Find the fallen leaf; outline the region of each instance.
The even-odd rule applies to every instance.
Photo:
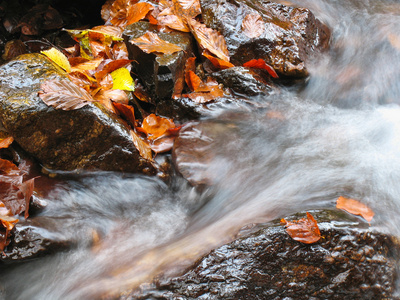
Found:
[[[7,148],[11,145],[14,140],[14,138],[10,136],[5,138],[0,138],[0,149],[3,148]]]
[[[202,82],[193,93],[182,95],[185,97],[189,98],[193,101],[200,104],[206,103],[216,99],[217,98],[224,96],[224,92],[222,88],[220,86],[217,81],[216,81],[210,77],[209,76],[206,83]]]
[[[148,160],[153,160],[152,151],[150,145],[141,138],[140,137],[137,133],[132,130],[130,131],[133,142],[136,148],[139,152],[142,157]]]
[[[164,40],[160,39],[158,35],[152,32],[147,32],[147,33],[140,37],[136,39],[134,39],[130,41],[131,43],[136,45],[137,46],[143,51],[147,53],[157,52],[165,54],[172,54],[179,51],[183,50],[182,48],[174,44],[168,42]]]
[[[119,27],[110,25],[102,25],[98,26],[94,26],[89,32],[98,33],[100,33],[104,35],[102,36],[109,37],[115,41],[119,41],[122,40],[123,29]]]
[[[99,81],[108,73],[110,73],[122,67],[124,67],[131,63],[133,61],[131,60],[123,59],[119,59],[117,60],[112,60],[107,63],[99,70],[97,70],[97,72],[95,74],[96,79]]]
[[[101,88],[93,97],[97,100],[101,102],[105,100],[110,100],[114,102],[125,104],[128,104],[129,100],[129,98],[125,91],[116,89],[106,90],[105,90]]]
[[[41,53],[45,55],[60,67],[66,71],[66,72],[70,72],[71,71],[71,67],[67,57],[60,51],[53,47],[52,49],[41,51]]]
[[[112,74],[111,75],[113,80],[113,89],[125,90],[130,91],[134,91],[135,89],[134,81],[133,80],[128,69],[124,68],[120,68],[110,73]]]
[[[134,108],[130,105],[119,103],[115,102],[117,103],[113,103],[113,104],[117,111],[125,120],[129,122],[133,129],[134,128],[135,128],[136,123],[135,118]]]
[[[264,61],[266,60],[260,59],[253,59],[243,64],[244,67],[259,69],[263,69],[267,71],[273,78],[279,78],[279,77],[273,68]]]
[[[128,7],[127,11],[127,15],[126,17],[127,21],[126,26],[132,24],[141,20],[146,17],[149,11],[153,10],[154,8],[155,7],[151,4],[146,2],[139,2]]]
[[[161,13],[158,14],[157,18],[158,24],[163,26],[167,26],[172,29],[184,32],[190,32],[190,28],[188,26],[179,16],[175,15],[175,13],[172,6],[168,8],[164,9]]]
[[[242,32],[247,36],[250,38],[256,38],[260,36],[261,36],[265,29],[265,24],[263,20],[262,19],[260,14],[256,12],[248,14],[244,17],[244,18],[242,22]]]
[[[153,102],[152,101],[150,97],[144,88],[144,87],[139,84],[138,86],[135,86],[135,90],[134,93],[135,97],[141,101],[149,103]]]
[[[142,125],[140,128],[136,128],[142,132],[146,133],[148,139],[150,140],[154,140],[166,134],[169,129],[172,129],[176,127],[172,119],[170,119],[158,116],[154,114],[150,114],[143,120]]]
[[[310,213],[307,212],[307,219],[303,218],[299,220],[292,221],[288,221],[284,219],[281,220],[281,223],[285,224],[286,228],[286,232],[295,240],[307,244],[311,244],[317,242],[321,237],[320,231],[317,222]]]
[[[202,80],[192,71],[190,70],[185,73],[185,80],[188,86],[191,90],[191,91],[195,91],[203,84]]]
[[[0,175],[3,175],[16,176],[20,175],[20,171],[18,167],[15,164],[8,160],[2,159],[0,157]]]
[[[34,182],[35,178],[32,178],[22,183],[19,187],[19,188],[22,193],[24,197],[25,202],[25,206],[24,211],[25,209],[25,213],[24,215],[25,219],[28,218],[29,214],[29,208],[30,200],[32,196],[34,188]]]
[[[336,207],[336,208],[345,210],[346,211],[350,213],[355,215],[359,215],[369,222],[373,219],[374,214],[373,210],[366,205],[356,200],[340,196],[337,200]]]
[[[234,67],[234,65],[228,61],[217,58],[209,54],[205,51],[203,51],[202,55],[209,59],[212,64],[217,68],[223,70],[221,69],[225,69],[229,68]]]
[[[40,98],[49,106],[56,108],[54,109],[71,110],[78,109],[83,107],[95,99],[84,89],[78,86],[72,82],[68,80],[48,80],[43,82],[41,86],[41,90],[39,93]]]
[[[164,153],[169,151],[172,150],[176,136],[163,136],[152,141],[150,144],[151,149],[156,153]]]
[[[92,71],[97,69],[104,59],[103,57],[97,57],[97,58],[89,60],[87,60],[81,63],[75,65],[71,68],[71,72],[82,71]]]
[[[201,14],[201,10],[200,1],[198,0],[172,0],[175,14],[183,18],[184,23],[186,19],[190,19],[195,17],[200,14]]]
[[[191,30],[197,41],[202,48],[206,49],[219,58],[226,61],[229,61],[229,52],[227,48],[224,36],[217,31],[207,27],[206,25],[199,22],[191,18],[188,23]]]

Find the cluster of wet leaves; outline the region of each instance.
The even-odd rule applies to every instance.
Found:
[[[320,229],[319,231],[318,223],[311,214],[308,212],[306,212],[307,218],[302,218],[298,220],[289,221],[284,219],[281,220],[281,223],[286,226],[286,230],[289,235],[295,240],[307,244],[311,244],[316,242],[320,240],[321,236]],[[373,218],[374,214],[373,210],[363,203],[357,200],[340,196],[336,201],[336,208],[344,210],[351,214],[358,215],[365,219],[366,221],[371,222]]]

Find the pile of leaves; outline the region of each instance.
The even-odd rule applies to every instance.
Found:
[[[27,167],[23,164],[17,166],[12,162],[8,160],[0,158],[0,251],[4,251],[5,247],[10,243],[10,234],[15,225],[19,220],[19,215],[23,213],[25,220],[29,215],[29,205],[34,189],[34,183],[35,177],[25,181],[24,177],[28,172]],[[13,143],[13,138],[8,136],[0,137],[0,149],[9,147]]]

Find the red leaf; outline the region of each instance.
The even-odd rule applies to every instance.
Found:
[[[317,242],[321,237],[317,222],[310,213],[307,212],[307,219],[303,218],[299,220],[295,221],[288,221],[282,218],[281,222],[285,224],[287,233],[295,240],[307,244],[311,244]]]
[[[210,60],[210,61],[216,68],[221,69],[225,69],[229,68],[234,67],[234,65],[228,61],[222,60],[206,53],[206,51],[203,51],[202,55],[206,57],[206,58]]]
[[[356,200],[340,196],[337,200],[337,202],[336,206],[338,209],[342,209],[350,213],[355,215],[359,215],[369,222],[373,219],[374,214],[373,210],[366,205]]]
[[[160,39],[158,35],[152,32],[147,32],[147,33],[140,37],[136,39],[134,39],[130,41],[131,43],[136,45],[137,46],[143,51],[147,53],[157,52],[165,54],[172,54],[174,53],[182,50],[182,48],[174,44],[168,42],[164,40]]]
[[[131,124],[132,128],[135,128],[135,118],[134,109],[132,106],[119,103],[116,102],[112,104],[114,105],[114,106],[120,115]]]
[[[258,69],[263,69],[267,71],[273,78],[279,78],[279,77],[273,68],[269,65],[262,59],[253,59],[243,64],[244,67],[246,67]]]
[[[258,37],[264,32],[265,28],[265,24],[261,17],[259,13],[254,12],[247,15],[245,17],[242,22],[242,30],[245,35],[251,38],[256,38]]]

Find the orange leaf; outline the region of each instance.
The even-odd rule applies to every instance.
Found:
[[[142,157],[148,160],[152,160],[153,159],[152,155],[152,151],[149,144],[141,138],[140,137],[137,133],[132,130],[131,129],[130,133],[134,144],[136,148],[139,152]]]
[[[229,52],[227,48],[225,40],[223,35],[222,35],[217,31],[207,27],[205,24],[202,24],[193,19],[190,19],[188,24],[199,45],[205,49],[206,49],[219,58],[226,61],[229,61]]]
[[[135,4],[128,7],[127,12],[127,18],[126,16],[127,21],[126,25],[129,25],[139,21],[146,17],[149,11],[153,10],[154,8],[155,7],[151,4],[146,2],[140,2]]]
[[[282,218],[281,222],[285,224],[287,233],[295,240],[307,244],[311,244],[317,242],[321,236],[319,228],[317,222],[310,213],[307,212],[307,219],[303,218],[299,220],[295,221],[288,221]]]
[[[206,53],[206,51],[203,51],[202,55],[206,57],[206,58],[210,60],[210,61],[216,68],[221,69],[225,69],[229,68],[234,67],[234,65],[228,61],[222,60]]]
[[[150,114],[144,119],[141,127],[140,130],[147,134],[147,138],[150,140],[153,140],[158,138],[164,135],[170,129],[172,129],[176,127],[172,119],[165,118],[158,116],[154,114]]]
[[[244,34],[250,38],[256,38],[260,36],[264,31],[265,27],[265,24],[260,15],[261,14],[255,13],[251,13],[247,15],[246,15],[242,22],[242,30]]]
[[[100,64],[104,59],[105,58],[99,57],[96,58],[91,60],[88,60],[82,63],[78,64],[71,68],[71,72],[80,71],[86,71],[95,70]]]
[[[4,175],[15,176],[20,175],[20,171],[18,167],[13,163],[7,160],[3,159],[0,158],[0,175]]]
[[[273,78],[279,78],[279,77],[275,71],[270,65],[266,64],[265,60],[261,59],[253,59],[243,64],[244,67],[246,67],[258,69],[263,69],[267,71]]]
[[[160,13],[157,18],[159,25],[166,26],[170,27],[169,28],[184,32],[190,32],[190,30],[186,23],[182,21],[182,19],[178,17],[178,16],[174,14],[173,8],[169,7],[171,8],[167,8]]]
[[[203,83],[202,81],[193,71],[189,70],[189,71],[185,73],[185,80],[188,86],[191,90],[192,91],[196,91]]]
[[[132,106],[120,103],[114,102],[116,103],[113,103],[114,106],[120,115],[131,124],[132,128],[136,127],[135,126],[135,116],[134,109]]]
[[[175,14],[184,18],[185,19],[190,19],[195,17],[201,13],[200,1],[198,0],[172,0],[174,7]]]
[[[221,97],[225,94],[224,93],[223,89],[219,86],[217,82],[212,80],[211,81],[209,77],[207,84],[203,82],[193,93],[182,95],[185,97],[189,98],[195,102],[200,104],[209,102],[216,99],[216,98]]]
[[[0,149],[3,148],[7,148],[11,145],[14,140],[14,138],[10,136],[11,137],[1,138],[0,139]]]
[[[168,42],[164,40],[160,39],[158,35],[152,32],[147,32],[147,33],[140,37],[136,39],[130,41],[131,43],[136,45],[137,46],[143,51],[147,53],[157,52],[167,54],[172,54],[174,53],[182,50],[182,48],[174,44]]]
[[[95,76],[98,81],[99,81],[107,74],[112,72],[122,67],[124,67],[132,62],[132,60],[123,59],[119,59],[117,60],[112,60],[103,66],[104,67],[99,66],[97,73],[96,71]],[[100,68],[102,69],[100,70],[99,70]]]
[[[345,210],[346,211],[350,213],[355,215],[359,215],[369,222],[373,219],[374,214],[373,210],[366,205],[356,200],[340,196],[337,200],[336,207],[336,208]]]

